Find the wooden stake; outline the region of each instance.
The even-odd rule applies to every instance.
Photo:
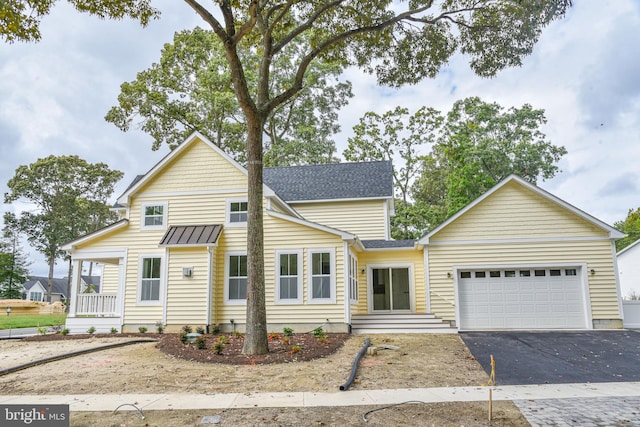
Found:
[[[490,387],[489,392],[489,421],[492,421],[492,390]]]

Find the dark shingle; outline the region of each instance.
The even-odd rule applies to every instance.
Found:
[[[416,242],[415,240],[362,240],[361,242],[366,249],[371,249],[394,248],[413,248]]]
[[[345,163],[268,168],[264,169],[264,183],[273,190],[284,200],[288,202],[295,201],[326,200],[335,199],[380,198],[393,197],[393,184],[392,165],[390,161],[373,162]]]

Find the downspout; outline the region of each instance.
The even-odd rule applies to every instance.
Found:
[[[212,322],[212,308],[213,288],[212,290],[213,282],[212,276],[213,272],[213,249],[212,245],[207,247],[208,257],[207,287],[208,288],[207,295],[207,302],[206,300],[207,307],[206,324],[208,329]]]
[[[351,303],[350,286],[351,285],[350,280],[349,274],[350,262],[350,254],[348,242],[344,240],[343,259],[343,282],[344,286],[345,306],[345,316],[344,320],[346,325],[348,325],[349,333],[351,329],[351,312],[350,307]]]
[[[623,296],[621,294],[621,289],[620,285],[619,272],[617,260],[617,254],[615,244],[615,242],[612,238],[611,242],[612,252],[612,257],[614,264],[614,272],[615,276],[617,293],[618,297],[618,306],[620,318],[623,323],[624,328],[624,313],[622,301]],[[589,296],[590,299],[590,293]],[[586,270],[585,273],[586,275]]]

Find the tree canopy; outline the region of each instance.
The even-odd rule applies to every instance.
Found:
[[[135,125],[154,138],[153,150],[165,144],[173,149],[194,131],[199,131],[241,163],[246,164],[245,142],[247,125],[231,85],[230,72],[221,41],[211,30],[195,29],[175,33],[173,43],[164,45],[159,62],[138,74],[135,81],[122,83],[118,99],[119,105],[111,108],[104,118],[125,132]],[[342,72],[341,66],[315,60],[305,74],[304,90],[271,112],[264,125],[264,163],[269,166],[279,166],[295,164],[316,164],[334,161],[335,143],[331,137],[340,130],[337,112],[352,96],[350,83],[337,80]],[[303,49],[299,42],[290,45],[274,65],[272,87],[284,87],[289,86],[295,77],[295,66]],[[255,51],[244,47],[239,53],[246,63],[258,63],[259,57]],[[250,85],[255,86],[257,81],[256,67],[249,67],[245,75]]]
[[[9,192],[5,194],[5,204],[21,199],[33,205],[34,210],[22,212],[19,216],[11,214],[6,215],[5,224],[11,228],[25,234],[34,248],[45,256],[49,266],[49,285],[47,300],[51,299],[51,287],[55,261],[65,255],[60,246],[64,243],[96,229],[113,219],[107,201],[113,192],[114,186],[123,176],[122,172],[109,169],[105,163],[90,164],[77,156],[55,156],[51,155],[28,165],[19,166],[8,184]]]
[[[627,216],[624,220],[618,221],[614,223],[615,228],[624,233],[628,235],[627,236],[616,241],[616,250],[620,251],[640,238],[640,207],[635,209],[629,209]]]
[[[235,96],[245,117],[248,182],[247,259],[247,332],[243,350],[248,355],[268,352],[265,295],[263,217],[263,144],[264,126],[271,113],[304,90],[306,73],[313,62],[318,60],[343,67],[352,65],[376,75],[379,83],[394,86],[417,83],[425,78],[434,77],[456,51],[466,55],[474,72],[481,76],[492,76],[505,67],[520,65],[523,57],[531,53],[544,27],[565,14],[571,0],[400,0],[273,1],[269,0],[233,1],[221,0],[206,7],[198,0],[184,0],[212,29],[223,45]],[[37,39],[39,23],[55,1],[29,2],[22,0],[9,0],[2,3],[0,35],[9,41]],[[108,0],[67,0],[77,8],[103,17],[118,18],[130,16],[145,24],[159,13],[149,0],[124,0],[116,2]],[[285,87],[275,86],[274,67],[286,54],[288,46],[301,42],[301,52],[293,65],[295,78]],[[247,45],[258,54],[257,62],[249,61],[241,55]],[[256,70],[256,85],[250,82],[247,75],[253,66]]]
[[[512,107],[506,110],[496,103],[486,103],[476,96],[455,102],[451,111],[444,116],[439,110],[423,107],[411,115],[407,109],[398,107],[383,114],[367,113],[354,128],[354,135],[343,155],[349,160],[394,160],[394,183],[397,199],[395,205],[396,214],[392,219],[392,238],[409,239],[418,237],[436,226],[485,192],[510,174],[515,174],[534,184],[539,178],[549,179],[559,171],[557,163],[566,152],[565,147],[552,145],[541,130],[546,120],[543,110],[533,109],[528,103],[519,108]]]

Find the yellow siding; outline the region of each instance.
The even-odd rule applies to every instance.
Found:
[[[226,160],[204,143],[198,142],[189,146],[164,167],[157,176],[144,186],[139,189],[137,193],[157,193],[185,191],[187,192],[235,189],[247,189],[247,178],[245,174]]]
[[[355,234],[361,239],[385,239],[385,201],[379,200],[363,201],[333,202],[291,204],[294,209],[307,220],[345,231]]]
[[[168,276],[166,324],[181,326],[187,324],[194,326],[205,326],[207,322],[208,268],[208,252],[206,248],[171,248],[169,252],[170,258]],[[191,277],[183,277],[183,267],[193,267],[193,273]]]
[[[467,241],[480,239],[501,238],[520,238],[569,236],[607,236],[606,232],[564,208],[515,182],[511,182],[504,186],[443,229],[430,239],[430,242],[457,240]]]
[[[117,293],[118,289],[118,282],[119,266],[116,264],[103,264],[100,289],[100,293]]]
[[[413,307],[416,313],[426,313],[426,282],[425,275],[423,251],[419,250],[395,250],[393,251],[385,251],[365,252],[357,254],[358,258],[358,267],[360,271],[358,274],[358,303],[352,306],[352,314],[368,314],[368,295],[371,291],[367,282],[368,274],[368,270],[367,266],[371,264],[381,265],[390,264],[411,264],[413,267],[413,272],[414,300],[412,301]],[[362,269],[364,269],[365,273],[361,273]]]
[[[533,243],[504,242],[499,244],[435,245],[428,247],[429,269],[429,278],[431,294],[431,308],[433,313],[447,320],[455,320],[455,307],[449,302],[455,302],[454,287],[454,278],[447,278],[447,272],[453,273],[454,266],[505,265],[525,265],[534,264],[551,265],[559,263],[581,264],[586,262],[586,270],[595,269],[596,275],[589,275],[583,272],[588,278],[592,319],[620,319],[615,281],[615,276],[611,245],[608,240],[579,240],[577,241],[556,241]]]

